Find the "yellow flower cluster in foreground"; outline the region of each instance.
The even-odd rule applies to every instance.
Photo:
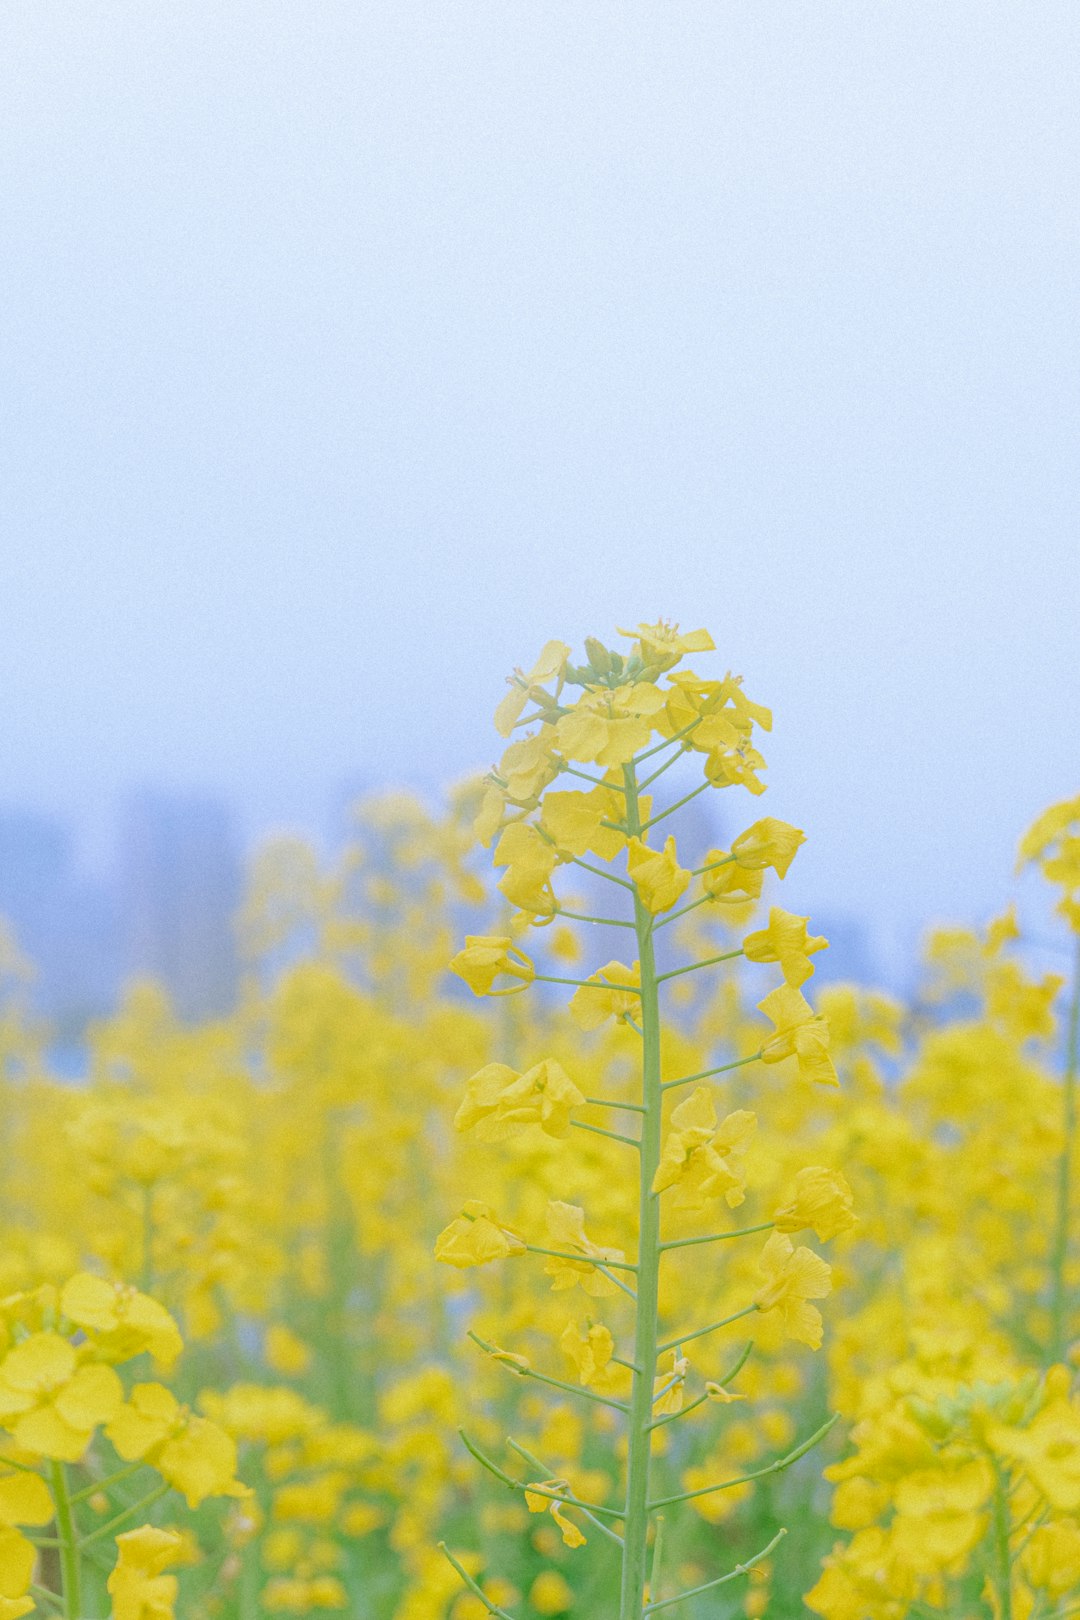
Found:
[[[1011,908],[984,928],[933,934],[909,1005],[855,985],[817,984],[827,947],[798,908],[800,829],[761,812],[769,712],[708,667],[710,637],[638,625],[619,652],[590,640],[581,663],[557,641],[512,680],[497,717],[505,748],[487,780],[462,787],[441,818],[397,795],[364,806],[347,850],[330,864],[285,839],[257,859],[240,925],[250,973],[230,1019],[184,1028],[149,984],[93,1030],[85,1080],[51,1075],[13,941],[0,941],[0,1617],[30,1614],[123,1620],[344,1613],[396,1620],[482,1620],[482,1616],[820,1616],[824,1620],[1060,1620],[1080,1610],[1080,1266],[1076,1238],[1080,798],[1050,809],[1021,844],[1023,928]],[[720,790],[723,839],[695,827],[696,799]]]

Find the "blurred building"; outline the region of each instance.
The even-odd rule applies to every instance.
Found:
[[[234,1004],[238,975],[234,920],[242,895],[242,858],[235,826],[227,806],[210,799],[145,792],[130,801],[124,820],[120,854],[120,878],[123,957],[126,976],[151,975],[164,983],[179,1015],[194,1020],[224,1013]]]
[[[104,1014],[114,1002],[121,971],[116,899],[105,886],[92,883],[76,870],[71,834],[63,824],[39,813],[18,809],[0,809],[0,913],[12,926],[21,949],[34,965],[33,1005],[54,1025],[61,1040],[82,1029],[88,1019]]]

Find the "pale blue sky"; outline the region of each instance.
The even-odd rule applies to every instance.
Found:
[[[322,828],[343,779],[451,779],[495,753],[489,720],[505,671],[543,643],[661,615],[713,629],[721,655],[777,713],[768,807],[810,831],[797,898],[898,921],[988,909],[1006,882],[1017,832],[1043,803],[1080,787],[1078,510],[1080,10],[1075,4],[852,3],[353,0],[187,0],[181,5],[10,0],[1,13],[0,799],[68,815],[100,850],[121,796],[150,779],[228,795],[250,833],[283,822]]]

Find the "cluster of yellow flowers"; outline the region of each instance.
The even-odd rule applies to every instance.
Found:
[[[240,925],[250,972],[232,1017],[185,1028],[156,987],[140,984],[92,1034],[85,1078],[56,1078],[25,1002],[26,967],[6,935],[0,953],[0,1614],[151,1620],[354,1612],[394,1620],[721,1614],[831,1620],[1060,1620],[1080,1610],[1080,1255],[1075,1242],[1080,954],[1080,798],[1048,810],[1022,842],[1022,870],[1058,903],[1041,918],[1035,889],[983,929],[937,932],[908,1005],[870,989],[813,980],[826,943],[776,895],[797,885],[801,830],[736,803],[763,793],[762,737],[772,720],[735,679],[690,672],[713,648],[707,633],[642,624],[618,652],[590,640],[581,663],[559,642],[512,680],[496,721],[507,746],[489,778],[463,785],[440,816],[397,794],[363,806],[347,850],[328,863],[292,839],[269,846],[256,861]],[[696,818],[697,798],[728,787],[722,840]]]

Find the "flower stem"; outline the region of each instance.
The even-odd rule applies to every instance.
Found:
[[[58,1533],[64,1620],[82,1620],[81,1567],[77,1528],[69,1491],[66,1468],[62,1462],[54,1461],[50,1464],[50,1483]]]
[[[642,1043],[642,1081],[641,1102],[644,1109],[639,1156],[639,1239],[634,1364],[629,1420],[626,1509],[619,1614],[619,1620],[639,1620],[644,1611],[648,1556],[649,1510],[648,1506],[654,1373],[657,1359],[659,1266],[660,1262],[659,1200],[651,1189],[661,1153],[662,1105],[659,1000],[653,938],[653,919],[634,889],[634,917],[640,969],[640,1008]],[[636,769],[632,763],[623,768],[627,826],[631,834],[640,836],[641,826]]]

